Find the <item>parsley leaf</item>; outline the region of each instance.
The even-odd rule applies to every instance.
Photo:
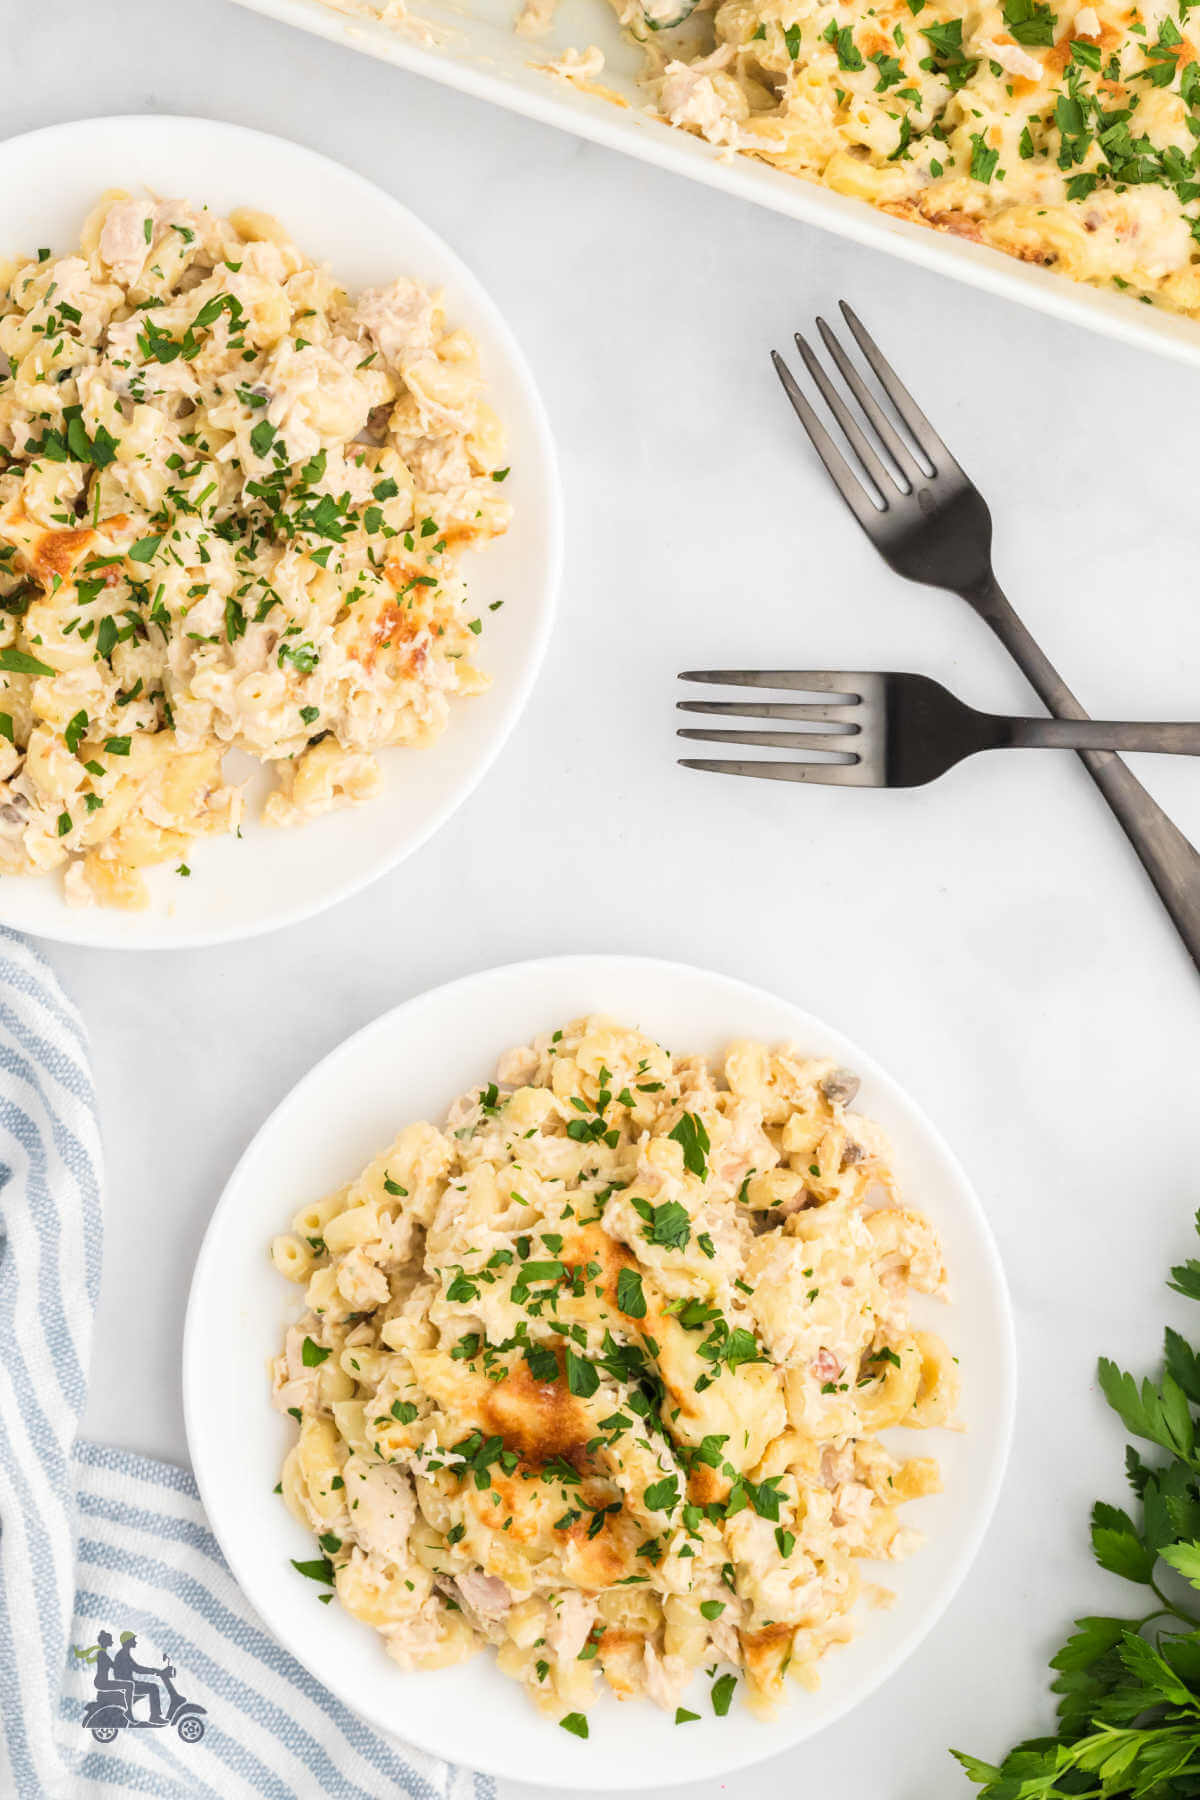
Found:
[[[728,1714],[737,1683],[737,1676],[731,1673],[727,1673],[717,1678],[712,1687],[710,1695],[713,1712],[720,1717],[724,1717]]]
[[[642,1278],[640,1272],[624,1266],[619,1272],[616,1297],[618,1309],[627,1316],[633,1318],[645,1318],[647,1310],[646,1301],[642,1286]]]
[[[944,74],[952,91],[958,91],[972,77],[978,65],[977,60],[965,58],[962,47],[962,20],[959,18],[921,29],[921,34],[929,43],[934,53],[929,63],[939,72]]]
[[[648,1510],[669,1512],[674,1510],[679,1501],[678,1477],[668,1476],[646,1487],[643,1498],[644,1504]]]
[[[599,1385],[599,1374],[595,1366],[588,1360],[579,1355],[568,1345],[565,1351],[565,1357],[568,1389],[571,1393],[584,1399],[595,1393]]]
[[[0,671],[12,673],[23,673],[44,676],[52,676],[55,672],[51,667],[31,655],[14,648],[0,649]]]
[[[1033,0],[1006,0],[1003,10],[1004,22],[1009,32],[1018,43],[1029,46],[1052,46],[1055,40],[1056,17],[1050,7]]]
[[[861,71],[864,67],[864,58],[854,43],[852,30],[850,26],[839,28],[832,18],[822,36],[829,43],[835,48],[839,69],[846,71]]]
[[[304,1576],[308,1578],[326,1585],[333,1585],[333,1566],[327,1556],[318,1560],[306,1561],[291,1559],[291,1566]]]
[[[707,1155],[711,1147],[709,1136],[702,1120],[695,1114],[686,1112],[668,1134],[671,1139],[680,1143],[683,1147],[685,1168],[703,1180],[707,1179]]]
[[[990,184],[999,158],[999,152],[989,147],[984,136],[980,133],[973,133],[971,137],[972,151],[970,163],[970,177],[985,184]]]
[[[642,1235],[652,1244],[674,1249],[684,1249],[690,1238],[690,1217],[686,1209],[680,1202],[672,1201],[656,1206],[642,1198],[632,1198],[631,1204],[645,1223]]]

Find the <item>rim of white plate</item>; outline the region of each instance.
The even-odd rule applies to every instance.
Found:
[[[528,644],[502,698],[497,700],[497,716],[479,754],[450,785],[446,797],[400,842],[348,877],[321,887],[320,893],[270,905],[256,920],[178,927],[155,911],[133,914],[97,907],[74,911],[65,904],[55,875],[0,879],[0,922],[44,939],[98,948],[132,950],[195,948],[244,940],[302,922],[362,891],[428,843],[484,779],[515,728],[541,670],[553,626],[562,570],[564,535],[562,491],[555,444],[545,407],[528,361],[497,303],[463,259],[433,227],[376,182],[321,152],[282,135],[193,114],[105,114],[51,125],[0,140],[0,177],[9,158],[41,153],[51,180],[59,145],[73,148],[72,140],[124,133],[147,141],[142,152],[149,155],[158,139],[168,182],[171,150],[191,136],[233,148],[249,171],[245,199],[291,223],[286,195],[257,190],[255,170],[265,154],[280,155],[386,210],[418,249],[442,264],[442,279],[453,283],[449,322],[456,322],[455,300],[464,300],[486,320],[485,374],[490,386],[510,380],[523,408],[537,466],[529,467],[530,499],[544,514],[545,527],[536,578],[521,594],[529,616]],[[103,166],[80,210],[80,217],[103,189]],[[253,846],[269,857],[270,834],[262,826]],[[385,795],[354,813],[368,824]],[[297,234],[312,255],[321,253],[302,228]],[[300,829],[318,834],[324,819]],[[145,186],[140,169],[130,176]],[[36,889],[34,904],[22,903]]]
[[[260,1584],[261,1544],[242,1544],[229,1517],[244,1491],[236,1477],[221,1479],[206,1458],[205,1388],[211,1386],[213,1298],[228,1289],[229,1247],[223,1241],[230,1220],[236,1221],[241,1188],[265,1150],[270,1163],[272,1136],[287,1128],[290,1114],[318,1112],[321,1097],[342,1064],[370,1057],[375,1040],[389,1037],[406,1016],[468,1000],[473,1010],[487,994],[510,987],[519,1006],[521,990],[549,977],[583,998],[614,981],[665,983],[675,991],[704,986],[714,1007],[727,1004],[731,1022],[742,1008],[768,1006],[780,1015],[779,1033],[820,1038],[821,1052],[844,1060],[872,1091],[871,1113],[890,1112],[897,1128],[909,1129],[939,1165],[954,1192],[953,1206],[978,1250],[997,1329],[994,1345],[998,1405],[990,1426],[990,1452],[954,1556],[902,1637],[839,1702],[827,1707],[817,1721],[805,1720],[803,1696],[794,1697],[779,1721],[757,1726],[748,1747],[725,1759],[710,1747],[697,1767],[680,1743],[680,1767],[655,1768],[653,1786],[668,1787],[750,1766],[818,1734],[864,1702],[911,1657],[942,1616],[964,1581],[990,1525],[1007,1467],[1015,1420],[1017,1365],[1015,1330],[1006,1276],[984,1208],[961,1164],[925,1111],[896,1080],[854,1042],[787,998],[736,978],[664,958],[596,953],[539,958],[492,967],[414,995],[353,1033],[313,1066],[274,1107],[240,1157],[212,1214],[195,1265],[185,1319],[181,1378],[186,1430],[197,1486],[212,1528],[235,1578],[270,1631],[327,1688],[374,1727],[437,1756],[460,1760],[463,1749],[427,1731],[418,1705],[397,1725],[364,1700],[334,1655],[328,1668],[306,1655]],[[648,1786],[633,1754],[628,1766],[594,1771],[566,1767],[551,1718],[539,1766],[506,1758],[502,1744],[473,1744],[470,1767],[562,1792],[631,1791]],[[388,1681],[455,1680],[455,1669],[424,1677],[401,1674],[387,1665]],[[638,1718],[631,1706],[621,1716],[633,1728]],[[291,1210],[280,1201],[278,1230]],[[513,1685],[513,1705],[529,1706]],[[464,1076],[467,1086],[481,1074],[474,1068]],[[264,1384],[262,1413],[270,1412]],[[869,1638],[869,1623],[855,1642]],[[214,1449],[229,1441],[216,1436]]]

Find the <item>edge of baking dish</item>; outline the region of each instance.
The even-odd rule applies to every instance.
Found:
[[[322,0],[234,0],[244,8],[405,69],[820,228],[966,282],[994,294],[1122,341],[1200,367],[1200,324],[1112,292],[1095,289],[983,246],[878,212],[867,203],[721,149],[650,116],[635,80],[636,52],[619,37],[613,15],[596,0],[568,1],[553,37],[535,41],[513,34],[514,0],[475,0],[470,9],[440,0],[422,5],[421,14],[401,26],[334,10]],[[620,95],[624,105],[582,90],[536,65],[569,43],[581,47],[593,41],[607,52],[603,84]]]

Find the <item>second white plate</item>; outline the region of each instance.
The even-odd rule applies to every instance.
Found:
[[[476,975],[418,997],[364,1028],[316,1067],[275,1110],[245,1153],[214,1214],[196,1268],[184,1334],[184,1398],[191,1457],[209,1520],[238,1581],[271,1631],[318,1679],[375,1726],[443,1757],[555,1790],[652,1788],[707,1779],[777,1753],[820,1730],[861,1702],[910,1655],[941,1614],[971,1562],[992,1512],[1007,1455],[1015,1394],[1015,1348],[1006,1285],[983,1211],[955,1158],[917,1106],[858,1047],[802,1010],[770,994],[697,969],[639,958],[594,956],[519,964]],[[891,1611],[864,1615],[856,1641],[826,1658],[817,1694],[797,1688],[777,1720],[763,1724],[737,1704],[724,1720],[713,1716],[700,1682],[690,1703],[701,1719],[682,1728],[648,1704],[602,1701],[590,1710],[591,1738],[581,1743],[538,1712],[485,1655],[445,1672],[403,1674],[387,1656],[376,1633],[333,1605],[323,1606],[289,1561],[313,1556],[313,1541],[272,1493],[294,1428],[270,1408],[268,1368],[301,1296],[275,1273],[267,1247],[295,1211],[352,1178],[408,1120],[440,1121],[452,1099],[491,1074],[502,1051],[588,1012],[606,1012],[680,1050],[720,1053],[735,1036],[794,1041],[813,1054],[833,1057],[863,1077],[857,1108],[887,1128],[908,1201],[931,1217],[943,1238],[955,1306],[926,1303],[917,1315],[941,1331],[960,1360],[966,1433],[934,1433],[946,1490],[906,1509],[929,1540],[913,1560],[885,1571],[899,1598]]]
[[[243,838],[208,838],[197,844],[188,880],[168,865],[149,872],[152,908],[140,913],[66,907],[59,876],[0,879],[0,921],[46,938],[124,948],[180,947],[237,939],[298,921],[357,891],[416,849],[440,827],[484,775],[513,727],[532,686],[548,640],[561,556],[561,500],[550,433],[533,378],[504,320],[477,280],[438,236],[396,200],[361,177],[305,147],[252,130],[202,119],[143,116],[81,121],[48,128],[0,143],[0,255],[75,248],[83,219],[108,186],[189,198],[220,212],[245,204],[274,213],[307,254],[328,264],[351,291],[407,275],[444,292],[448,321],[469,331],[478,343],[490,400],[507,428],[511,472],[505,490],[515,510],[508,534],[464,563],[485,624],[479,660],[494,680],[487,694],[459,705],[444,735],[428,749],[383,752],[384,789],[372,802],[288,831],[247,822]]]

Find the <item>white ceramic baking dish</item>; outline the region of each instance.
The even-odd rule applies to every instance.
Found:
[[[412,24],[399,28],[369,16],[369,7],[351,16],[319,0],[236,0],[243,6],[553,125],[834,232],[1135,345],[1200,366],[1200,325],[1114,292],[1100,292],[976,244],[881,214],[866,204],[743,157],[735,157],[649,116],[636,81],[640,53],[620,36],[612,9],[602,0],[562,0],[552,32],[535,42],[512,32],[517,0],[471,0],[468,7],[445,0],[414,0]],[[602,83],[629,102],[622,107],[536,67],[569,46],[581,49],[597,43],[607,58]]]

